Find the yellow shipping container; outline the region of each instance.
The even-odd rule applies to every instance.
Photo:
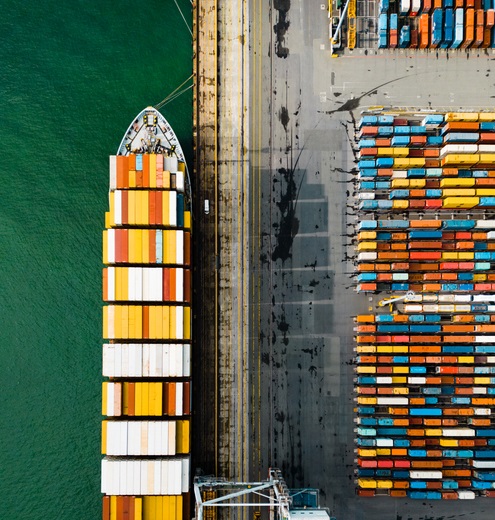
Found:
[[[377,488],[386,489],[391,489],[393,486],[393,482],[390,480],[378,480],[377,483]]]
[[[480,154],[479,155],[479,162],[485,164],[491,163],[495,164],[495,153],[482,153]]]
[[[409,373],[409,367],[407,366],[397,366],[393,367],[393,373],[401,374],[405,374]]]
[[[133,225],[136,221],[136,191],[130,190],[127,192],[128,202],[128,215],[127,219],[129,224]]]
[[[393,394],[396,395],[408,395],[409,393],[409,389],[406,387],[397,387],[393,389]]]
[[[358,480],[358,487],[365,489],[374,489],[378,486],[376,480],[372,479],[367,479],[361,478],[359,479]]]
[[[391,183],[391,187],[394,188],[409,188],[410,184],[410,179],[392,179]]]
[[[495,121],[495,112],[479,112],[478,115],[478,121],[483,122],[491,122]]]
[[[170,217],[169,198],[169,193],[167,192],[163,192],[161,193],[162,199],[162,224],[167,226],[170,225],[170,220],[169,215]]]
[[[426,185],[426,179],[410,179],[410,188],[419,189],[424,188]]]
[[[474,207],[479,204],[479,197],[448,197],[443,200],[443,207],[448,209],[463,208],[469,209]]]
[[[356,352],[359,353],[363,354],[366,353],[375,353],[376,351],[376,347],[372,345],[358,345],[356,348]]]
[[[136,188],[137,183],[136,182],[136,171],[134,170],[129,170],[129,188]]]
[[[362,231],[358,233],[358,240],[375,240],[377,235],[378,234],[374,231]]]
[[[102,426],[101,448],[101,452],[102,454],[106,454],[107,444],[107,421],[103,420],[101,424]]]
[[[177,234],[175,230],[163,230],[163,260],[165,264],[176,264],[176,238]]]
[[[473,274],[473,281],[478,282],[482,282],[487,280],[487,275],[483,273],[475,273],[477,274]]]
[[[484,188],[482,189],[476,189],[476,196],[491,196],[491,197],[495,196],[495,189]]]
[[[376,451],[375,449],[359,448],[358,449],[358,456],[363,457],[376,457]]]
[[[128,229],[128,263],[142,263],[137,260],[141,255],[137,249],[138,236],[141,230],[135,229]]]
[[[445,166],[466,165],[466,166],[470,165],[472,166],[480,162],[480,154],[450,154],[445,156],[442,160],[442,165]]]
[[[458,255],[458,259],[461,260],[473,260],[474,258],[474,252],[459,252]]]
[[[458,446],[458,440],[456,439],[448,439],[440,438],[439,440],[440,446],[445,447],[454,447]]]
[[[361,241],[363,242],[359,242],[357,247],[359,251],[376,250],[377,246],[377,242],[369,241]]]
[[[150,262],[150,244],[149,239],[150,241],[150,235],[149,230],[141,230],[142,258],[142,263],[144,263],[149,264]]]
[[[375,366],[371,366],[359,365],[356,368],[356,372],[359,374],[375,374],[376,372],[376,368]]]
[[[184,228],[186,229],[190,229],[191,227],[191,215],[190,211],[185,211],[184,214]]]
[[[394,158],[394,160],[393,167],[397,169],[406,169],[411,166],[410,165],[410,160],[412,159],[406,158]]]
[[[149,383],[143,383],[143,386],[141,396],[141,414],[147,416],[149,415]]]
[[[436,436],[441,437],[443,434],[442,429],[425,429],[425,435],[428,436]]]
[[[393,200],[393,209],[407,209],[409,206],[409,201],[407,200]]]
[[[102,385],[102,415],[107,415],[108,403],[108,382],[103,382]]]
[[[385,345],[380,345],[376,346],[376,352],[379,353],[389,353],[393,352],[393,346]]]
[[[418,157],[416,158],[409,158],[409,166],[412,168],[424,167],[426,160],[424,157]]]
[[[189,441],[190,430],[189,429],[189,420],[178,420],[177,423],[177,448],[176,450],[178,454],[188,454],[190,450]]]
[[[375,405],[377,400],[376,399],[376,398],[367,397],[363,397],[359,396],[358,398],[357,396],[357,402],[358,404],[369,405]]]
[[[457,260],[458,258],[458,252],[447,251],[443,251],[442,254],[442,260]]]
[[[403,376],[396,376],[392,377],[392,383],[395,384],[405,384],[407,380],[407,378]]]
[[[478,122],[479,113],[477,112],[450,112],[445,114],[445,122]]]
[[[391,449],[389,448],[377,448],[376,450],[377,456],[390,456],[391,452]]]
[[[159,416],[163,414],[163,387],[162,383],[158,382],[156,383],[152,383],[153,387],[154,387],[155,399],[155,406],[154,415]]]
[[[440,181],[440,188],[465,187],[471,187],[475,186],[476,179],[474,178],[450,177],[452,178],[442,178]]]
[[[477,190],[470,188],[446,188],[448,189],[443,189],[442,196],[442,198],[451,197],[471,197],[476,195]]]
[[[489,377],[474,377],[474,384],[477,385],[489,385],[491,384],[490,379]]]
[[[105,212],[105,216],[104,220],[105,228],[109,228],[112,227],[113,223],[112,220],[112,216],[110,212]]]
[[[187,340],[191,339],[191,308],[186,306],[183,311],[184,315],[183,320],[184,318],[184,335],[183,340]]]
[[[102,236],[102,244],[103,258],[103,262],[106,266],[107,265],[109,264],[108,251],[108,235],[107,230],[104,230]]]
[[[469,364],[474,363],[474,356],[459,356],[458,359],[458,363],[460,363]]]
[[[134,519],[137,520],[143,520],[143,499],[140,497],[135,497],[134,502]]]

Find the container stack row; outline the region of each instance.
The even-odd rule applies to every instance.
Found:
[[[381,163],[373,181],[366,170],[369,165],[360,163],[358,192],[359,220],[356,229],[356,275],[358,292],[379,293],[382,312],[357,316],[355,322],[356,360],[355,374],[357,487],[359,496],[385,495],[423,499],[470,499],[480,496],[495,497],[495,420],[491,417],[495,404],[495,250],[495,223],[485,212],[485,204],[444,206],[445,197],[468,198],[465,189],[483,190],[477,180],[491,180],[493,164],[472,161],[454,169],[449,162],[450,155],[480,155],[480,134],[492,134],[495,114],[479,113],[448,113],[406,117],[366,115],[360,126],[392,127],[392,138],[401,135],[409,139],[408,145],[402,139],[387,147],[422,151],[437,150],[439,164],[407,167],[391,163],[387,175],[379,174]],[[404,205],[399,216],[380,206],[371,210],[361,204],[365,200],[395,200],[394,190],[405,190],[403,201],[428,200],[427,190],[444,191],[436,197],[443,205]],[[413,148],[410,140],[421,131],[425,140]],[[459,132],[464,136],[452,148],[452,135]],[[478,148],[462,148],[470,138]],[[395,129],[409,127],[403,135]],[[382,157],[394,160],[398,153]],[[433,180],[438,186],[428,185]]]
[[[378,48],[446,49],[489,48],[495,46],[495,36],[493,30],[495,23],[495,13],[493,0],[401,0],[397,2],[391,2],[387,0],[380,0],[379,5],[378,26]]]
[[[110,181],[109,210],[105,216],[105,229],[103,235],[103,300],[108,303],[103,307],[103,336],[108,342],[103,345],[103,375],[107,378],[102,385],[102,414],[107,417],[102,424],[102,466],[103,520],[130,518],[149,520],[162,519],[180,520],[190,517],[191,367],[191,305],[192,301],[191,262],[191,215],[185,187],[185,166],[175,158],[158,154],[131,154],[110,157]]]

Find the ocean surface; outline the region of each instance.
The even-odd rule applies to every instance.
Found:
[[[0,520],[60,519],[89,520],[101,518],[100,469],[101,377],[101,238],[108,198],[108,156],[115,153],[128,124],[143,107],[159,103],[192,74],[192,38],[173,0],[101,2],[94,0],[73,0],[69,2],[5,0],[0,18],[0,427]],[[192,90],[161,109],[173,127],[190,162],[192,154]],[[177,0],[191,26],[191,0]]]

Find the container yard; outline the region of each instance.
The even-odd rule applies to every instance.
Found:
[[[103,286],[103,338],[110,341],[103,345],[103,375],[107,378],[102,387],[102,413],[106,418],[102,423],[102,455],[101,490],[103,494],[103,520],[131,518],[146,520],[190,519],[191,451],[191,305],[192,301],[191,260],[191,224],[190,195],[187,190],[186,170],[180,147],[169,125],[157,111],[149,108],[140,113],[129,129],[119,149],[124,155],[110,156],[110,175],[109,210],[105,216],[105,229],[103,233]]]
[[[329,31],[334,50],[362,48],[375,49],[416,49],[429,50],[482,49],[495,47],[493,29],[495,22],[495,12],[493,0],[376,0],[368,2],[329,0]]]
[[[495,160],[493,141],[495,137],[495,113],[450,113],[434,113],[419,117],[388,114],[364,114],[358,125],[359,149],[358,221],[357,228],[357,291],[379,296],[373,313],[356,316],[356,441],[357,487],[359,496],[385,495],[415,499],[470,499],[495,496],[495,431],[490,417],[495,403],[495,275],[492,262],[495,258],[495,221],[490,219],[495,203],[493,184]]]

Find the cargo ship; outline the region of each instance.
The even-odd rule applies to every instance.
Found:
[[[178,139],[166,119],[155,108],[149,107],[138,114],[126,131],[116,155],[110,156],[109,209],[105,216],[105,229],[103,233],[103,339],[103,368],[102,409],[102,447],[101,490],[103,494],[103,519],[168,520],[190,518],[191,354],[191,234],[190,187],[184,155]]]

